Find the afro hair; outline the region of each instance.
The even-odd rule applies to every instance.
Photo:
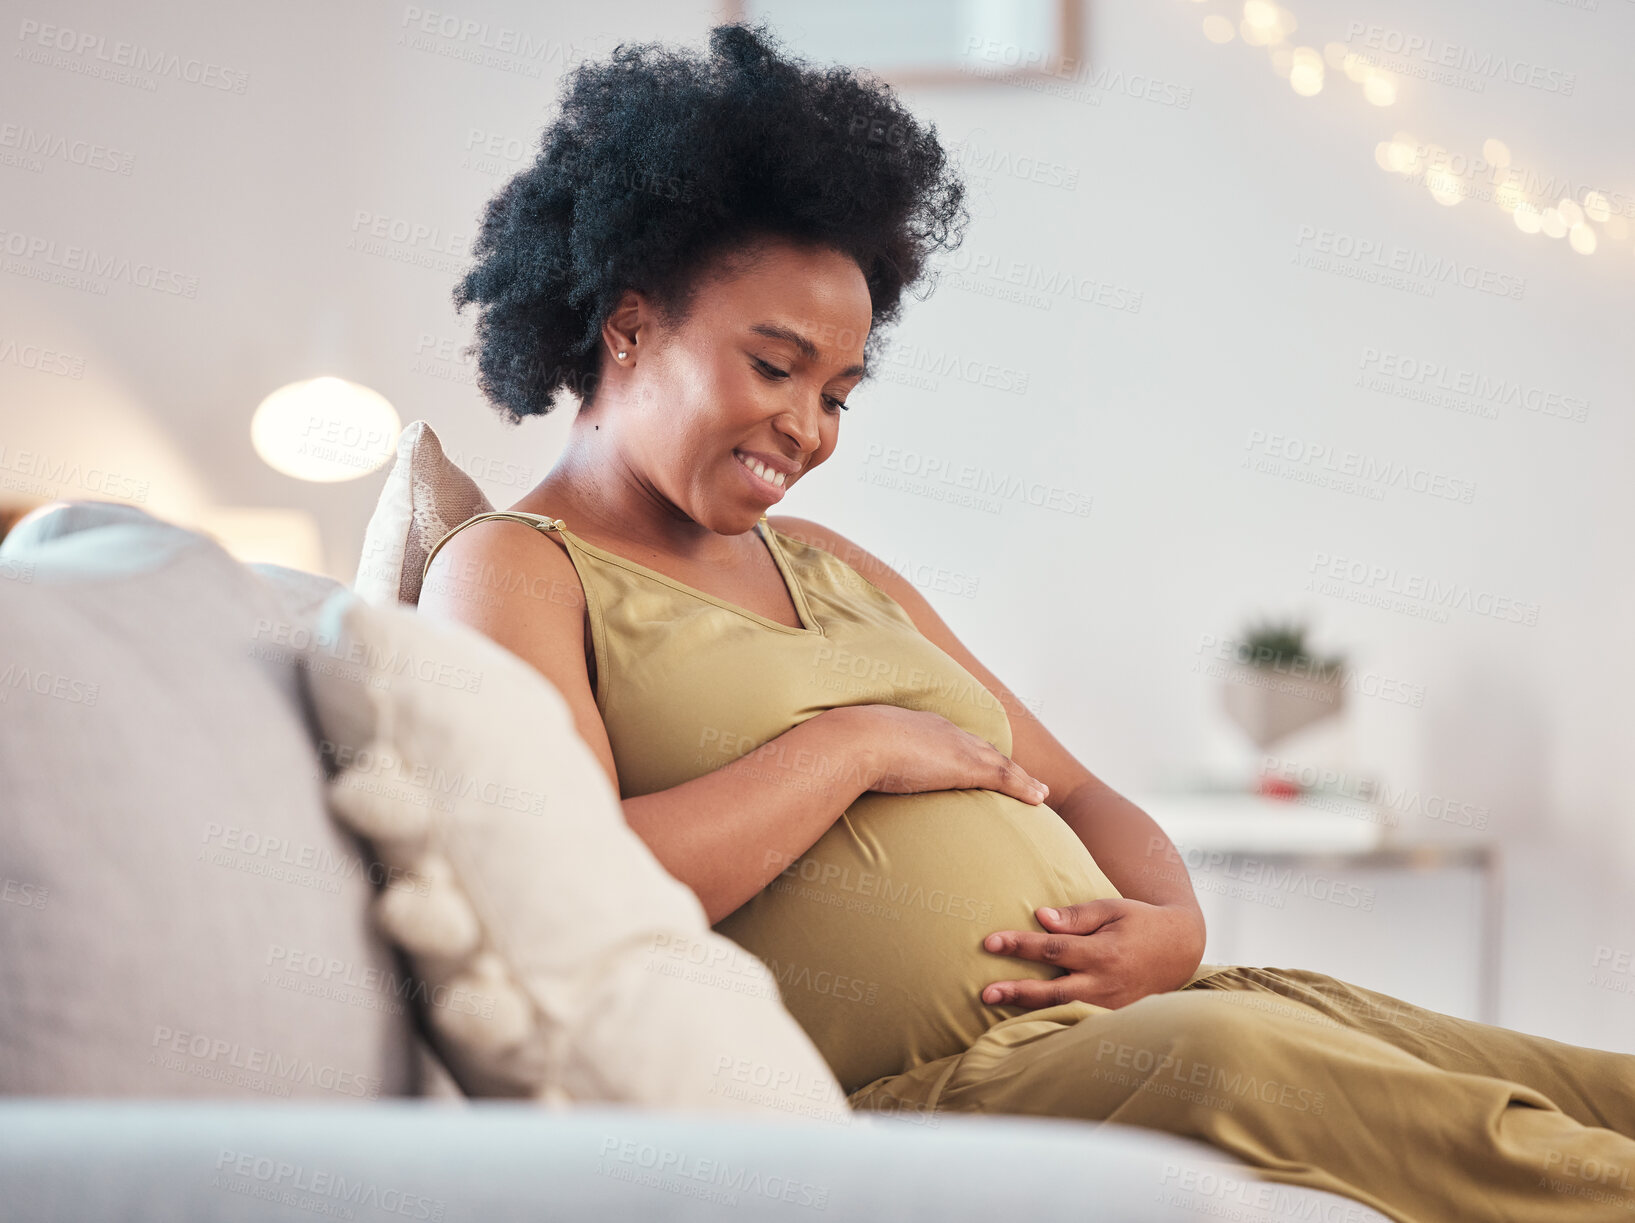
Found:
[[[543,131],[533,164],[510,179],[487,204],[473,252],[477,261],[453,292],[457,312],[473,301],[481,307],[474,341],[480,390],[512,423],[550,411],[561,388],[593,402],[602,325],[626,290],[641,291],[667,320],[683,319],[707,269],[720,273],[757,238],[771,236],[836,250],[853,258],[865,276],[873,311],[864,360],[878,356],[883,326],[897,320],[902,292],[926,278],[933,250],[957,247],[969,215],[962,206],[964,186],[931,127],[923,127],[879,78],[841,66],[819,69],[781,53],[763,24],[731,23],[710,30],[708,57],[650,44],[616,46],[608,63],[579,65],[564,82],[560,116]]]

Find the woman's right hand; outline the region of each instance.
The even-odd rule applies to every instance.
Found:
[[[858,742],[868,763],[871,790],[898,794],[953,789],[977,788],[997,790],[1030,804],[1042,803],[1049,789],[982,737],[967,731],[939,714],[886,704],[873,704],[838,708],[831,713],[852,712],[859,720]]]

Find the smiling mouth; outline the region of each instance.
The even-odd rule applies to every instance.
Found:
[[[734,450],[733,455],[736,460],[753,474],[772,487],[781,491],[786,487],[787,478],[783,473],[774,471],[761,462]]]

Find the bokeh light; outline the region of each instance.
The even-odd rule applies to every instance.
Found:
[[[1426,185],[1431,197],[1440,204],[1451,206],[1460,203],[1464,197],[1458,177],[1446,171],[1431,171],[1426,174]]]
[[[1268,38],[1278,25],[1277,6],[1269,0],[1245,0],[1243,7],[1243,21],[1253,28],[1264,33]]]
[[[1434,202],[1450,208],[1469,198],[1491,201],[1501,211],[1509,214],[1520,233],[1567,239],[1574,252],[1592,254],[1604,240],[1622,242],[1635,235],[1635,224],[1616,210],[1605,193],[1591,190],[1554,201],[1527,197],[1530,178],[1512,169],[1513,155],[1508,143],[1493,135],[1482,140],[1479,157],[1463,151],[1455,153],[1401,130],[1374,144],[1373,157],[1379,169],[1423,185]],[[1295,46],[1290,39],[1300,26],[1295,14],[1274,0],[1242,0],[1240,17],[1211,13],[1202,20],[1203,33],[1212,42],[1223,45],[1240,37],[1249,45],[1266,48],[1268,65],[1300,96],[1312,97],[1323,90],[1329,71],[1340,72],[1360,87],[1365,102],[1376,107],[1391,107],[1399,101],[1400,78],[1336,39],[1317,46]]]
[[[1392,105],[1396,99],[1396,86],[1394,78],[1389,74],[1379,70],[1369,70],[1363,84],[1365,98],[1373,105],[1383,107]]]
[[[1289,80],[1294,91],[1302,96],[1313,96],[1322,90],[1324,82],[1324,64],[1320,54],[1314,47],[1302,46],[1294,49],[1292,53],[1292,64]]]
[[[1376,163],[1387,172],[1405,174],[1410,171],[1415,156],[1412,143],[1397,139],[1382,141],[1376,145],[1375,154]]]

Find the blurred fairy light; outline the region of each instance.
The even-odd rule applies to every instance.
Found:
[[[1310,46],[1300,46],[1292,51],[1292,64],[1289,80],[1294,91],[1302,96],[1313,96],[1322,90],[1324,79],[1324,65],[1320,53]]]
[[[1444,171],[1431,171],[1426,173],[1426,185],[1431,197],[1440,204],[1451,206],[1460,203],[1464,197],[1460,182],[1457,176]]]
[[[1399,131],[1374,146],[1374,160],[1382,170],[1423,185],[1436,203],[1451,207],[1468,198],[1489,198],[1503,212],[1509,213],[1520,233],[1567,239],[1572,250],[1587,255],[1596,251],[1601,237],[1590,223],[1601,224],[1606,238],[1621,242],[1635,229],[1602,192],[1588,189],[1577,201],[1570,196],[1551,202],[1525,199],[1524,183],[1537,178],[1512,169],[1512,152],[1505,142],[1492,136],[1483,141],[1479,160],[1419,141],[1410,133]],[[1365,101],[1376,107],[1390,107],[1398,101],[1398,78],[1338,41],[1325,42],[1320,48],[1290,45],[1289,39],[1299,27],[1294,14],[1273,0],[1243,0],[1239,19],[1213,12],[1203,17],[1202,30],[1207,40],[1222,46],[1240,36],[1247,45],[1266,48],[1270,66],[1302,97],[1321,93],[1330,69],[1360,86]],[[1493,189],[1489,195],[1476,178],[1485,169]]]
[[[1246,43],[1257,46],[1264,46],[1281,39],[1276,6],[1268,0],[1245,0],[1240,28],[1240,32]]]
[[[1411,144],[1398,139],[1383,141],[1376,145],[1375,158],[1378,165],[1387,172],[1405,175],[1411,171],[1414,160],[1414,151]]]
[[[1373,105],[1383,107],[1392,105],[1396,98],[1396,88],[1395,79],[1388,73],[1378,70],[1371,70],[1363,82],[1365,98]]]

